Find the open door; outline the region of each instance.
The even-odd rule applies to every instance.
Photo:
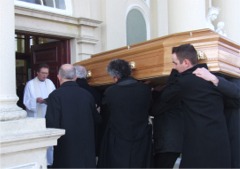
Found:
[[[58,70],[61,65],[66,63],[70,63],[70,55],[69,40],[65,40],[63,41],[59,41],[42,44],[37,45],[33,45],[31,48],[32,55],[31,60],[32,69],[31,71],[32,75],[32,79],[36,74],[35,70],[40,63],[45,63],[49,65],[50,69],[49,79],[51,79],[56,86],[56,87],[60,87],[57,77]]]

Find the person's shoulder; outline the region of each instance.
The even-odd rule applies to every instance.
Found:
[[[106,93],[104,94],[110,93],[118,88],[119,87],[115,84],[108,86],[105,91],[104,93]]]
[[[50,79],[46,79],[46,81],[47,83],[52,85],[55,89],[56,87],[52,80]]]
[[[177,82],[180,83],[191,83],[189,82],[193,83],[197,81],[197,82],[201,81],[205,81],[203,79],[196,76],[196,75],[191,72],[190,72],[186,74],[184,74],[182,75],[177,78]]]
[[[26,87],[27,87],[33,83],[34,79],[34,78],[30,80],[26,82],[25,88]]]
[[[148,90],[151,90],[151,86],[141,81],[137,81],[136,86],[138,86],[142,88],[144,88]]]
[[[46,81],[46,82],[54,84],[53,83],[53,81],[52,80],[47,78]]]

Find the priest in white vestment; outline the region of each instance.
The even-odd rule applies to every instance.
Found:
[[[40,117],[44,118],[46,113],[46,109],[47,105],[45,100],[43,99],[47,99],[49,94],[54,90],[55,90],[55,86],[51,80],[49,79],[47,79],[49,72],[49,68],[45,67],[41,67],[37,72],[37,76],[33,79],[28,82],[27,83],[25,87],[24,93],[24,97],[23,101],[25,106],[26,106],[26,109],[28,117]]]
[[[37,76],[33,79],[27,82],[27,83],[24,90],[24,95],[23,102],[26,107],[27,115],[29,117],[41,118],[45,118],[46,112],[47,104],[46,100],[51,92],[56,89],[55,86],[51,80],[47,78],[49,74],[49,66],[45,64],[40,64],[37,70]],[[49,147],[47,151],[47,161],[48,165],[51,165],[53,161],[53,147]]]

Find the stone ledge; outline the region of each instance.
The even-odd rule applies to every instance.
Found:
[[[27,133],[39,131],[45,130],[46,128],[45,122],[45,118],[22,118],[24,119],[15,120],[5,121],[1,121],[0,124],[0,137],[4,136],[5,137],[6,137],[10,135],[17,135],[20,133]]]
[[[57,139],[61,136],[65,134],[65,130],[59,129],[45,129],[47,130],[38,131],[30,133],[23,133],[7,136],[2,136],[1,139],[0,143],[1,145],[1,154],[3,154],[15,152],[22,151],[26,150],[39,148],[46,147],[54,145],[57,145]]]

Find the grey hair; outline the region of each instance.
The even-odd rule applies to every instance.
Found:
[[[113,60],[109,63],[107,67],[107,71],[110,76],[115,77],[119,79],[125,78],[131,75],[131,67],[127,61],[120,59],[115,59]]]
[[[85,67],[83,66],[77,65],[75,66],[74,66],[76,70],[76,74],[77,78],[85,78],[86,80],[87,75],[87,71]]]
[[[61,66],[58,73],[59,75],[60,76],[64,79],[73,80],[75,80],[76,76],[76,71],[75,67],[69,64],[65,64]]]

